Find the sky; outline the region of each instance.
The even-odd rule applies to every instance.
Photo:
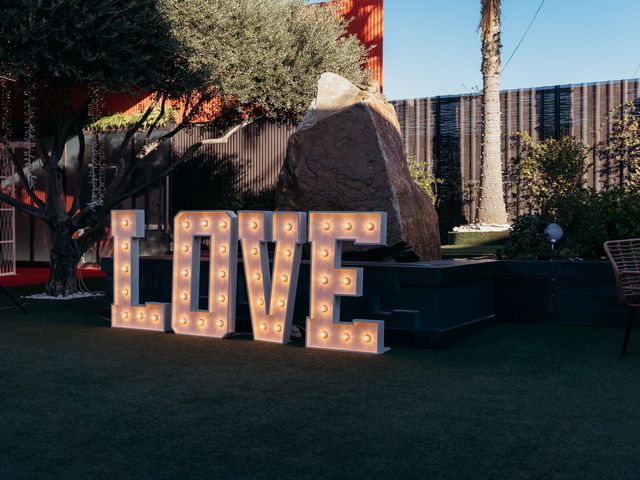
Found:
[[[632,78],[636,69],[635,78],[640,76],[640,0],[545,0],[541,10],[519,49],[502,75],[500,88],[509,89]],[[389,99],[417,98],[473,92],[482,86],[480,42],[478,30],[480,0],[384,0],[384,35],[383,48],[384,92]],[[511,54],[538,8],[542,0],[502,0],[502,55],[503,65]]]

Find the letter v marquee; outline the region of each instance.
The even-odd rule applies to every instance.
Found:
[[[241,211],[239,215],[239,229],[254,339],[268,342],[287,343],[290,339],[293,312],[297,286],[302,244],[306,242],[306,213],[284,212],[263,212]],[[267,245],[268,241],[275,241],[276,245],[273,264],[273,280],[271,276]]]

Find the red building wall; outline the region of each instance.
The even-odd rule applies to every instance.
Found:
[[[367,66],[371,72],[372,79],[376,81],[382,90],[383,83],[383,0],[340,0],[341,7],[344,17],[353,19],[347,29],[348,33],[356,35],[365,46],[371,49],[368,54],[368,62]]]

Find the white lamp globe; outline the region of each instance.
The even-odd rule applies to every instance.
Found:
[[[545,228],[544,233],[545,235],[551,243],[555,243],[560,240],[563,236],[563,230],[561,226],[555,223],[551,223]]]

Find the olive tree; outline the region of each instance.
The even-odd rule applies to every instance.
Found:
[[[35,97],[35,145],[46,186],[43,201],[30,186],[24,164],[6,141],[3,147],[9,150],[18,178],[31,201],[29,205],[0,192],[0,199],[45,223],[48,228],[51,270],[46,290],[51,295],[70,295],[78,289],[74,271],[83,253],[104,236],[110,211],[124,200],[144,192],[185,163],[202,144],[225,142],[234,132],[253,121],[263,119],[284,122],[296,122],[310,103],[318,77],[325,71],[334,71],[354,81],[362,81],[366,74],[362,67],[367,52],[356,37],[345,35],[346,22],[328,5],[307,5],[301,0],[105,0],[97,3],[80,0],[16,0],[4,6],[0,20],[0,75],[16,80],[20,88],[31,90]],[[66,143],[75,136],[79,144],[78,163],[81,169],[87,169],[84,134],[89,121],[88,111],[96,91],[153,92],[152,102],[135,123],[128,127],[121,143],[107,159],[118,166],[100,205],[82,205],[79,183],[64,190],[61,161]],[[220,113],[209,121],[216,138],[199,141],[150,180],[131,188],[131,178],[160,145],[194,123],[204,108],[214,98],[220,105]],[[155,131],[167,108],[177,100],[185,108],[167,130]],[[143,132],[144,142],[131,141],[137,132]],[[69,209],[64,200],[69,194],[74,198]],[[134,147],[135,155],[124,154]]]

